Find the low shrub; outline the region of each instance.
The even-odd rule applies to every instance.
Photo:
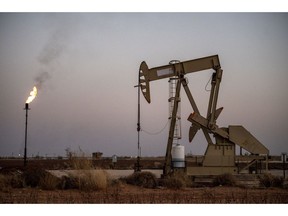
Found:
[[[25,170],[23,173],[23,178],[24,186],[33,187],[38,187],[42,189],[49,190],[53,190],[61,188],[61,179],[60,179],[43,169],[36,168],[32,168],[32,169]]]
[[[169,176],[167,176],[163,179],[160,180],[159,184],[162,186],[172,189],[180,189],[184,187],[191,187],[192,185],[192,181],[188,176],[183,173],[174,173]]]
[[[228,173],[225,173],[217,176],[216,177],[213,181],[213,185],[216,186],[234,186],[236,185],[236,181],[234,176],[232,174]]]
[[[15,174],[11,174],[9,177],[9,181],[12,188],[23,188],[25,186],[25,182],[23,176],[23,174],[21,173],[13,173]]]
[[[93,171],[87,171],[83,173],[84,174],[79,177],[79,189],[84,190],[102,190],[107,188],[108,182],[107,175],[103,170],[99,170],[95,171],[95,170]]]
[[[168,177],[164,179],[161,180],[161,186],[162,186],[172,189],[179,189],[185,187],[185,183],[182,179],[175,177],[171,176],[173,177]]]
[[[11,188],[23,188],[24,186],[24,182],[23,177],[21,173],[12,173],[8,174],[4,174],[6,175],[0,174],[0,190],[5,190]]]
[[[89,159],[84,157],[73,157],[71,158],[70,159],[70,165],[72,169],[81,170],[88,170],[94,168],[93,165],[92,160]]]
[[[71,152],[70,148],[65,149],[67,157],[69,158],[69,161],[67,165],[72,169],[81,170],[87,170],[92,169],[94,168],[92,160],[86,157],[85,154],[79,146],[79,150],[78,152],[72,151]]]
[[[127,184],[130,184],[143,187],[146,188],[154,188],[157,186],[157,182],[156,177],[153,173],[145,171],[143,172],[135,172],[132,174],[124,178],[124,182],[125,180]]]
[[[259,176],[260,185],[266,187],[266,188],[273,187],[281,187],[279,188],[283,187],[284,182],[284,178],[279,176],[273,176],[273,175],[269,173],[265,173],[265,174]]]
[[[282,188],[284,184],[284,178],[280,176],[275,176],[273,182],[273,184],[271,184],[275,187]]]
[[[34,168],[26,170],[23,173],[24,182],[25,186],[36,187],[38,187],[41,179],[42,178],[44,177],[46,171],[43,169],[35,168],[37,169]]]
[[[82,170],[81,172],[76,175],[71,175],[63,177],[62,178],[62,188],[65,189],[78,189],[86,191],[98,190],[102,190],[107,188],[108,184],[108,178],[106,172],[102,170]]]
[[[0,189],[1,191],[5,190],[8,186],[9,185],[7,179],[8,178],[4,175],[0,174]]]
[[[79,189],[79,180],[74,176],[70,175],[68,176],[63,176],[61,179],[62,184],[61,187],[63,189]]]
[[[39,184],[40,188],[46,190],[53,190],[61,188],[61,179],[60,179],[53,175],[48,172],[46,172],[40,177]]]

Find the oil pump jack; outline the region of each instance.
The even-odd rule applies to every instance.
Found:
[[[170,61],[174,63],[149,69],[145,61],[142,62],[139,69],[139,84],[144,97],[148,103],[151,103],[150,90],[149,82],[172,77],[177,78],[176,90],[167,144],[165,160],[163,171],[164,176],[173,172],[173,168],[171,164],[172,157],[171,152],[177,112],[179,100],[181,85],[182,85],[194,112],[189,115],[188,120],[192,123],[189,132],[189,142],[191,142],[200,129],[203,133],[208,144],[204,156],[201,166],[192,166],[186,167],[187,175],[216,175],[226,173],[237,173],[237,168],[235,165],[235,144],[251,153],[254,157],[251,164],[258,159],[266,159],[266,170],[268,167],[268,159],[269,150],[248,131],[244,127],[240,125],[224,127],[220,127],[215,123],[223,109],[223,107],[217,109],[217,103],[220,85],[222,77],[223,71],[221,67],[218,55],[214,55],[197,59],[180,62],[181,61]],[[210,95],[206,117],[201,115],[190,90],[185,76],[190,73],[193,73],[210,69],[214,70],[211,79],[211,88]],[[215,141],[213,142],[210,134],[214,135]]]

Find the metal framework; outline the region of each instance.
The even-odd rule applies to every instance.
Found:
[[[230,126],[227,128],[220,128],[216,123],[216,121],[223,109],[222,107],[217,109],[217,105],[219,90],[223,72],[220,65],[218,55],[215,55],[206,57],[182,62],[173,62],[173,64],[166,65],[149,69],[145,61],[142,62],[139,69],[139,84],[144,97],[149,104],[151,102],[150,91],[150,87],[149,83],[156,80],[173,77],[173,79],[177,81],[175,91],[175,97],[173,101],[173,106],[168,139],[167,144],[165,162],[163,170],[163,175],[167,175],[172,172],[171,161],[171,152],[177,118],[177,113],[180,100],[180,94],[181,84],[184,89],[192,108],[194,112],[187,119],[192,123],[189,132],[189,141],[191,142],[196,134],[201,128],[208,144],[204,158],[203,165],[200,169],[196,169],[188,167],[188,172],[199,174],[219,174],[225,172],[236,172],[235,163],[235,143],[253,154],[262,154],[266,155],[266,163],[269,150],[242,126]],[[211,89],[206,118],[201,115],[186,81],[185,76],[186,74],[206,70],[209,69],[214,69],[211,80]],[[209,134],[213,134],[216,140],[214,144]]]
[[[182,138],[181,123],[181,108],[180,104],[181,100],[180,95],[177,99],[175,96],[176,96],[176,92],[177,78],[170,78],[169,81],[169,100],[168,98],[169,106],[169,120],[173,119],[172,118],[173,109],[175,100],[179,100],[178,109],[176,115],[176,120],[174,132],[173,137],[175,143],[179,143],[177,142]]]

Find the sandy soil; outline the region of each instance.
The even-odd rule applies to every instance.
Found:
[[[164,189],[165,188],[150,189],[119,183],[119,184],[109,187],[105,190],[99,191],[62,190],[55,190],[51,191],[45,190],[28,188],[18,189],[8,189],[0,192],[0,203],[61,203],[65,204],[74,203],[125,203],[129,204],[134,203],[182,203],[262,203],[288,203],[288,190],[286,189],[273,188],[267,189],[249,189],[233,187],[194,188],[186,188],[178,190]]]

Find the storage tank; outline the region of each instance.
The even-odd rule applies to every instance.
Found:
[[[117,157],[118,156],[114,155],[112,157],[112,163],[116,163],[117,161]]]
[[[171,151],[172,159],[172,166],[175,168],[185,168],[185,150],[184,146],[180,145],[181,144],[177,144],[173,146]]]

